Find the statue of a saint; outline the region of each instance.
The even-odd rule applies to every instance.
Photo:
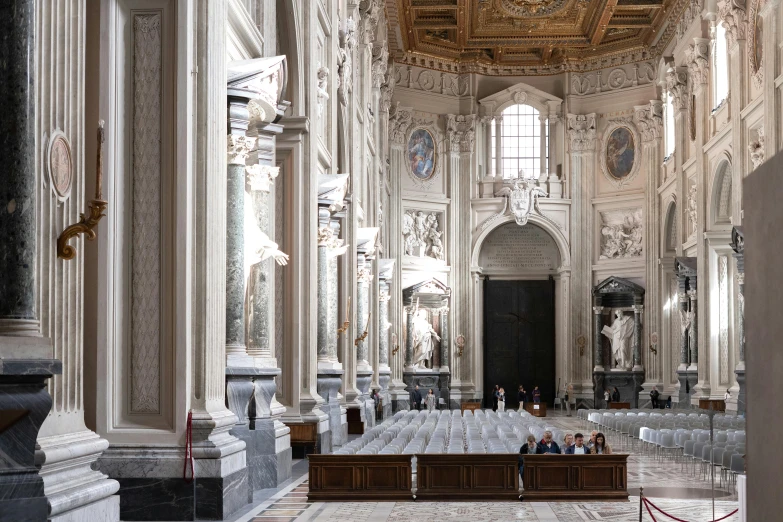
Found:
[[[441,340],[437,333],[432,327],[427,318],[427,314],[426,310],[419,310],[413,318],[413,332],[414,366],[418,368],[426,368],[425,363],[430,363],[432,357],[434,344],[433,337],[438,341]]]
[[[609,338],[611,342],[613,360],[615,363],[615,368],[629,370],[631,366],[630,340],[633,335],[634,323],[633,319],[629,316],[624,315],[621,310],[615,310],[615,319],[611,327],[604,326],[601,333]]]

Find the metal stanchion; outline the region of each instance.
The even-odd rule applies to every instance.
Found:
[[[639,512],[639,522],[642,522],[643,510],[643,487],[639,487],[640,491]]]

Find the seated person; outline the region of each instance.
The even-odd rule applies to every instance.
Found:
[[[562,446],[561,447],[561,454],[565,454],[568,447],[572,446],[574,443],[574,438],[573,434],[569,433],[567,433],[564,438],[564,442]]]
[[[527,442],[521,446],[520,450],[519,465],[519,470],[520,476],[522,476],[524,459],[523,455],[534,454],[543,454],[544,452],[543,448],[535,442],[535,436],[531,434],[527,438]]]
[[[594,446],[598,432],[594,429],[591,433],[590,438],[585,444],[588,449],[588,450],[592,448]]]
[[[582,455],[589,454],[590,451],[584,444],[583,434],[577,432],[574,437],[575,441],[574,445],[568,447],[565,452],[566,455]]]
[[[543,438],[539,445],[542,449],[542,453],[551,453],[558,454],[560,453],[560,449],[557,443],[553,440],[551,431],[547,430],[544,434]]]
[[[590,452],[592,454],[612,454],[611,448],[606,442],[604,434],[599,432],[596,436],[596,440],[595,444],[591,447]]]

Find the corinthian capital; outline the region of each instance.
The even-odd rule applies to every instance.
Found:
[[[251,190],[254,191],[270,192],[271,185],[279,174],[280,168],[267,165],[262,165],[257,164],[246,167],[246,171]]]
[[[386,78],[386,74],[388,67],[388,46],[386,42],[382,44],[377,44],[373,46],[372,53],[372,60],[371,75],[373,87],[378,88],[383,84]]]
[[[662,136],[663,118],[662,112],[663,110],[661,100],[651,100],[648,105],[638,106],[634,106],[634,122],[641,133],[642,141],[647,142],[660,138]]]
[[[688,107],[687,86],[687,75],[683,67],[670,66],[666,72],[666,79],[667,91],[671,93],[675,109],[684,110]]]
[[[475,127],[477,115],[457,115],[449,114],[447,117],[447,134],[452,152],[472,152],[475,141]]]
[[[730,50],[736,44],[737,40],[742,40],[746,39],[747,32],[746,9],[746,5],[744,0],[723,0],[719,5],[719,16],[725,29]]]
[[[702,85],[708,83],[709,79],[709,39],[703,38],[694,38],[694,43],[688,46],[685,52],[686,58],[686,62],[692,81],[696,85]]]
[[[389,135],[391,143],[401,144],[405,144],[405,142],[408,130],[412,124],[413,116],[413,109],[400,107],[399,102],[398,102],[394,112],[389,119]]]
[[[256,138],[238,135],[230,134],[227,137],[228,164],[236,164],[245,165],[246,160],[252,149],[256,141]]]
[[[594,112],[586,115],[567,114],[567,120],[571,152],[578,152],[593,151],[595,146],[596,128],[596,116]]]

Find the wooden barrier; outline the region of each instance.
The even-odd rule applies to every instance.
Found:
[[[627,500],[627,454],[597,455],[564,455],[545,454],[543,455],[524,455],[524,501],[579,500]]]
[[[309,460],[309,484],[308,501],[397,501],[412,500],[412,478],[411,455],[310,455]]]
[[[318,435],[317,431],[318,425],[314,423],[308,424],[285,424],[290,430],[290,443],[292,447],[299,446],[304,446],[304,455],[307,455],[307,447],[313,447],[313,453],[318,453]]]
[[[699,399],[699,408],[701,409],[708,410],[712,409],[717,412],[725,412],[726,405],[724,400],[718,399]]]
[[[532,415],[536,417],[547,417],[547,404],[543,402],[538,403],[528,402],[525,405],[525,410]]]
[[[361,413],[360,409],[356,408],[348,408],[346,412],[347,414],[347,424],[348,434],[355,434],[362,435],[364,432],[364,423],[361,418]]]
[[[479,402],[465,402],[461,403],[461,412],[463,412],[467,410],[473,411],[480,410],[481,408],[481,403]]]
[[[518,454],[417,454],[417,484],[416,499],[424,500],[518,500],[519,494]]]
[[[610,402],[609,405],[609,409],[629,409],[632,407],[631,406],[630,402]]]

